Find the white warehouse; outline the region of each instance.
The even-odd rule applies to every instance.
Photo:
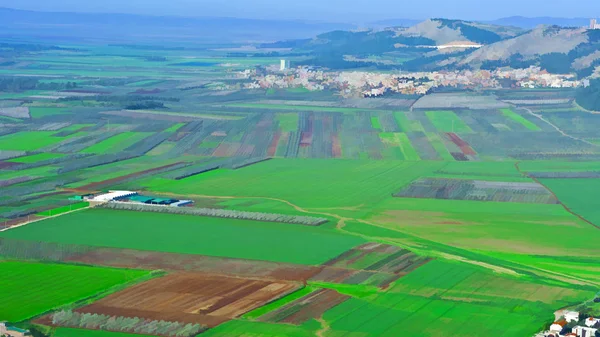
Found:
[[[100,194],[88,199],[89,201],[98,202],[107,202],[116,200],[136,195],[138,194],[137,192],[129,191],[109,191],[108,193]]]

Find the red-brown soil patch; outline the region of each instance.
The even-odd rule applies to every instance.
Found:
[[[142,283],[113,294],[85,307],[78,309],[77,312],[103,314],[159,320],[198,323],[209,327],[213,327],[243,314],[291,292],[298,288],[297,284],[286,282],[274,282],[226,277],[207,274],[193,273],[177,273]]]
[[[268,156],[275,156],[280,138],[281,138],[281,134],[280,132],[276,132],[274,135],[271,143],[268,150]]]
[[[4,161],[0,161],[0,169],[9,169],[14,166],[20,165],[20,163]]]
[[[202,272],[212,274],[269,280],[279,280],[304,282],[320,271],[318,267],[262,261],[227,258],[196,255],[131,250],[114,248],[94,248],[93,250],[78,254],[73,254],[64,261],[69,262],[77,262],[86,264],[125,268],[134,268],[154,270]]]
[[[473,156],[477,154],[468,143],[460,138],[457,134],[453,133],[447,133],[448,138],[461,149],[462,153],[466,156],[470,156],[469,155]]]
[[[335,158],[340,158],[342,155],[341,143],[338,134],[333,134],[332,137],[332,156]]]
[[[301,135],[300,147],[307,147],[311,145],[313,136],[312,131],[308,132],[302,132]]]

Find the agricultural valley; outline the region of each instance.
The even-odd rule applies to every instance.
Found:
[[[12,37],[0,36],[0,298],[0,334],[15,336],[26,331],[35,337],[133,337],[138,336],[225,337],[534,336],[564,318],[559,310],[578,311],[582,320],[600,315],[600,35],[598,30],[558,27],[517,28],[455,20],[431,19],[411,27],[390,27],[377,31],[332,30],[319,26],[302,34],[269,37],[270,41],[251,44],[175,37],[173,31],[150,31],[137,40],[135,31],[98,38],[96,30],[66,32],[59,25],[47,33],[16,24]],[[28,12],[14,12],[15,23],[30,20]],[[532,44],[545,52],[527,55]],[[457,40],[468,46],[447,46]]]

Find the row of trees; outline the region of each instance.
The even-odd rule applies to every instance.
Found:
[[[209,163],[207,164],[193,165],[186,168],[182,170],[178,170],[170,173],[164,176],[165,178],[170,179],[179,180],[207,172],[221,168],[221,163]]]
[[[4,258],[24,260],[47,261],[64,261],[73,256],[79,254],[83,254],[98,248],[79,245],[43,242],[37,241],[30,241],[0,238],[0,255]]]
[[[139,334],[160,335],[164,336],[181,337],[194,336],[206,329],[199,324],[163,321],[151,320],[135,317],[131,318],[127,317],[74,312],[69,310],[63,310],[52,315],[52,323],[55,325],[91,329],[98,329],[110,331],[127,332],[131,332]]]
[[[267,157],[261,157],[257,158],[251,158],[237,162],[233,163],[231,166],[232,169],[238,169],[246,167],[255,164],[272,159],[273,158]]]
[[[102,207],[111,209],[147,212],[153,212],[174,214],[191,215],[217,217],[222,218],[239,219],[282,223],[297,224],[311,226],[317,226],[326,223],[328,220],[324,218],[320,218],[305,216],[296,216],[270,213],[252,212],[220,209],[181,207],[175,207],[155,205],[150,205],[133,203],[112,202],[102,205]]]
[[[538,178],[553,179],[559,178],[563,179],[576,178],[600,178],[600,171],[586,171],[578,172],[574,171],[572,172],[566,171],[568,172],[529,172],[528,175],[532,177]]]
[[[64,82],[60,83],[56,82],[48,82],[44,83],[35,78],[29,77],[2,77],[0,80],[0,91],[9,92],[20,92],[28,90],[61,90],[72,89],[77,88],[77,82]]]

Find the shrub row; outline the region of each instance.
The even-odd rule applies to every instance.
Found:
[[[63,310],[52,314],[52,323],[55,325],[78,328],[93,329],[122,332],[130,332],[140,334],[159,335],[166,336],[181,337],[194,336],[206,329],[199,324],[163,321],[151,320],[135,317],[131,318],[127,317],[74,312],[66,310]]]
[[[100,207],[119,210],[124,210],[146,212],[153,212],[174,214],[191,215],[225,218],[273,222],[295,224],[311,226],[319,226],[329,221],[324,218],[320,218],[305,216],[296,216],[270,213],[252,212],[220,209],[181,207],[175,207],[156,205],[151,205],[131,203],[115,202],[110,202],[100,206]]]

